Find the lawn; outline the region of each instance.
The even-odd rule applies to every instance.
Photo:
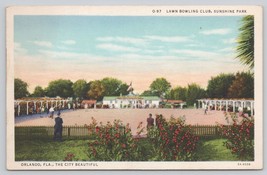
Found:
[[[18,161],[63,161],[69,152],[75,155],[73,160],[80,161],[89,161],[90,159],[87,153],[89,140],[66,140],[62,142],[54,142],[50,140],[48,141],[36,141],[17,140],[15,146],[15,160]],[[223,145],[224,139],[206,139],[202,140],[197,152],[197,161],[238,161],[237,157],[231,154],[230,150],[226,149]],[[151,148],[151,145],[147,139],[143,139],[140,144],[144,150],[143,159],[149,161],[152,156],[153,152]]]

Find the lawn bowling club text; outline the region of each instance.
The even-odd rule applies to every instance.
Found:
[[[44,163],[21,163],[21,166],[25,166],[40,167],[44,166],[47,167],[96,167],[99,165],[96,163],[90,163],[86,162],[82,163],[76,162],[67,162],[51,163],[48,162]]]

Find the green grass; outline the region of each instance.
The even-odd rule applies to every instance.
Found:
[[[226,140],[227,139],[214,139],[210,140],[203,140],[202,143],[201,147],[198,149],[197,153],[198,161],[238,161],[238,158],[234,155],[232,154],[230,150],[226,148],[223,144]]]
[[[15,146],[15,160],[18,161],[26,160],[37,161],[60,161],[64,160],[68,153],[72,153],[75,155],[74,159],[84,161],[89,160],[88,156],[87,155],[87,150],[89,141],[83,140],[70,140],[62,142],[46,141],[17,141]]]
[[[67,140],[62,142],[44,141],[46,140],[40,141],[27,141],[17,140],[15,147],[15,160],[18,161],[63,161],[69,152],[75,154],[74,160],[81,161],[85,161],[90,160],[87,154],[89,140]],[[234,161],[238,160],[236,156],[232,155],[230,151],[223,145],[224,139],[214,139],[210,140],[206,139],[201,141],[201,145],[197,152],[197,161]],[[140,144],[142,146],[143,154],[142,160],[148,160],[153,152],[151,149],[151,144],[148,140],[144,139]]]

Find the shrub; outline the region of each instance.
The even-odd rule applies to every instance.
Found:
[[[198,142],[199,138],[192,134],[191,129],[189,125],[185,125],[185,122],[183,118],[176,119],[172,117],[169,122],[161,115],[156,115],[156,127],[152,127],[148,129],[148,136],[151,140],[154,145],[154,149],[156,153],[153,159],[156,160],[168,160],[166,161],[178,160],[182,161],[189,160],[195,160],[196,149]]]
[[[138,146],[138,139],[134,139],[132,136],[131,131],[129,124],[125,125],[119,120],[114,120],[113,124],[109,122],[104,126],[101,122],[99,126],[94,118],[92,118],[93,121],[89,128],[94,128],[92,134],[95,138],[95,142],[89,143],[89,150],[88,152],[90,159],[94,160],[103,161],[127,161],[140,160],[141,155],[141,151]],[[140,126],[139,127],[140,129],[144,129]]]
[[[232,126],[231,127],[227,126],[221,126],[222,132],[222,136],[226,137],[227,139],[228,140],[224,142],[224,144],[228,150],[229,148],[233,154],[237,155],[237,157],[241,160],[254,160],[254,118],[252,117],[248,117],[242,114],[239,116],[243,117],[241,121],[239,122],[235,113],[226,113],[226,117],[227,119],[231,118],[233,122]]]

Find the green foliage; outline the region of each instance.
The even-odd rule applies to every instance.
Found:
[[[158,78],[152,82],[150,86],[150,91],[158,95],[159,96],[163,97],[169,90],[171,87],[170,81],[169,83],[165,78]]]
[[[71,97],[73,96],[73,92],[72,87],[73,83],[69,80],[57,79],[59,80],[51,81],[46,89],[47,95],[47,96],[52,97],[60,96],[60,97],[64,98]]]
[[[140,95],[143,96],[157,96],[157,94],[156,93],[151,91],[152,90],[146,90]]]
[[[167,95],[167,98],[170,99],[179,100],[186,101],[187,97],[187,89],[186,87],[182,87],[178,86],[178,87],[171,89]]]
[[[116,96],[120,95],[121,92],[123,96],[124,95],[128,94],[127,89],[128,89],[128,85],[119,80],[114,78],[107,77],[103,79],[102,78],[101,82],[105,90],[103,95],[106,96]]]
[[[97,80],[90,82],[90,88],[87,94],[87,95],[90,99],[94,99],[98,100],[102,99],[105,91],[105,89],[100,80]]]
[[[20,79],[18,78],[17,77],[14,81],[14,91],[15,99],[24,98],[22,97],[27,97],[29,94],[28,89],[27,91],[28,84]]]
[[[129,85],[128,85],[125,83],[124,83],[120,85],[118,89],[118,93],[116,94],[121,95],[119,94],[123,95],[127,95],[128,93],[128,91]]]
[[[250,70],[254,68],[254,16],[250,15],[243,17],[242,21],[242,25],[239,29],[240,32],[237,40],[238,44],[237,49],[237,57],[240,61],[242,63],[249,66]]]
[[[199,138],[193,135],[189,125],[185,125],[184,119],[180,118],[177,119],[171,118],[169,122],[161,115],[156,115],[156,126],[158,127],[153,127],[149,128],[148,132],[148,136],[153,144],[153,148],[156,153],[156,157],[154,157],[154,160],[165,160],[170,161],[177,160],[181,161],[190,160],[195,160],[196,151],[197,145]]]
[[[206,97],[206,93],[204,89],[203,89],[198,85],[195,83],[191,83],[193,84],[189,84],[187,90],[187,97],[186,102],[188,106],[190,106],[197,102],[196,100],[199,99],[204,98]]]
[[[88,89],[89,91],[89,86],[85,80],[81,79],[79,80],[77,80],[72,86],[74,94],[74,96],[79,98],[81,99],[85,99],[87,95]]]
[[[218,76],[214,77],[211,78],[208,82],[207,90],[207,94],[209,98],[227,98],[227,96],[228,90],[232,83],[235,78],[234,74],[219,74]]]
[[[45,92],[43,88],[40,86],[36,86],[32,95],[34,97],[44,97],[45,96]]]
[[[89,127],[90,128],[95,128],[95,131],[92,133],[96,136],[96,141],[90,144],[89,145],[89,149],[88,153],[92,160],[105,161],[126,161],[143,160],[139,158],[141,158],[140,149],[138,148],[138,144],[136,140],[132,137],[131,130],[128,123],[125,127],[120,120],[114,120],[113,124],[109,123],[109,121],[106,125],[100,124],[99,126],[94,118],[92,118],[93,121]]]
[[[237,118],[236,114],[231,113],[229,114],[226,113],[226,117],[227,119],[231,118],[233,122],[233,123],[232,127],[225,126],[221,125],[222,135],[228,139],[224,143],[227,148],[231,150],[232,154],[237,155],[237,157],[241,160],[254,160],[254,118],[252,117],[247,117],[244,115],[242,115],[243,118],[241,122],[238,121]]]
[[[243,72],[239,73],[239,71],[236,75],[234,80],[228,90],[228,98],[254,98],[254,75],[249,72]]]

